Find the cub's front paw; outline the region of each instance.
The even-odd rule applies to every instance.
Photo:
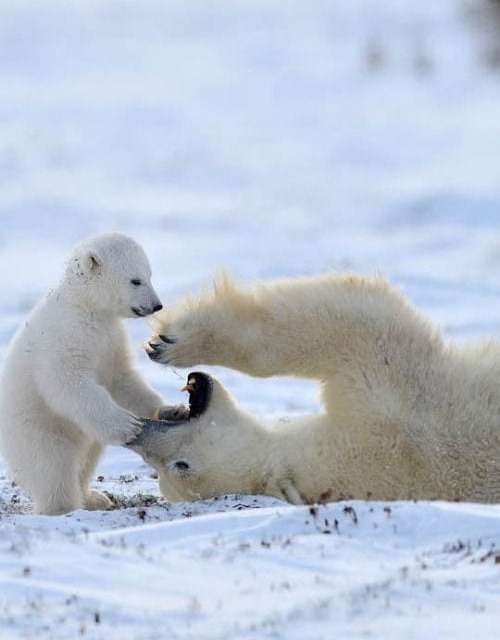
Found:
[[[108,434],[107,443],[114,445],[123,445],[135,440],[142,430],[142,423],[139,418],[130,413],[123,411],[118,415],[113,423],[108,430]]]

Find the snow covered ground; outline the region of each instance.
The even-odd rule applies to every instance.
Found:
[[[241,280],[346,269],[386,273],[455,340],[500,333],[500,58],[494,38],[499,19],[488,2],[384,0],[317,0],[313,2],[266,0],[122,1],[4,0],[0,8],[0,359],[13,333],[38,297],[58,278],[66,252],[80,237],[115,228],[137,236],[151,256],[157,287],[166,303],[207,283],[216,269],[226,266]],[[496,638],[500,617],[500,507],[451,504],[339,504],[317,508],[293,508],[270,498],[224,497],[211,502],[168,506],[160,500],[152,472],[131,452],[111,448],[100,466],[98,486],[114,494],[122,509],[106,513],[78,513],[52,519],[30,515],[29,500],[10,484],[0,461],[0,638],[70,638],[312,638]],[[317,410],[314,385],[296,380],[257,381],[220,369],[218,374],[246,406],[261,414],[298,414]],[[143,374],[171,401],[178,402],[185,371],[168,371],[149,363],[139,348],[149,331],[142,321],[129,323]]]

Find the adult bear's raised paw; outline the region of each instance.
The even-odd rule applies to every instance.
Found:
[[[145,350],[150,359],[155,362],[160,364],[181,367],[190,367],[199,364],[210,364],[211,347],[213,342],[213,338],[209,331],[202,326],[198,327],[187,327],[180,326],[176,327],[172,327],[172,333],[166,334],[159,334],[153,335],[145,345]]]

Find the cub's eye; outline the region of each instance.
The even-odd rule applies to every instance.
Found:
[[[142,281],[139,279],[132,279],[131,282],[132,285],[137,287],[142,285]]]

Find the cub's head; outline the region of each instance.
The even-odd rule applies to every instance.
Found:
[[[120,317],[145,317],[162,309],[161,303],[151,283],[151,270],[149,262],[142,247],[132,239],[120,233],[110,233],[94,237],[82,243],[75,249],[68,262],[66,277],[78,290],[78,294],[96,310],[109,312]]]
[[[170,407],[162,411],[161,420],[143,420],[143,431],[135,440],[127,445],[141,456],[158,471],[162,494],[171,501],[204,499],[231,493],[255,493],[256,462],[263,438],[258,427],[251,417],[238,409],[229,393],[218,381],[204,373],[191,373],[188,377],[189,407]]]

